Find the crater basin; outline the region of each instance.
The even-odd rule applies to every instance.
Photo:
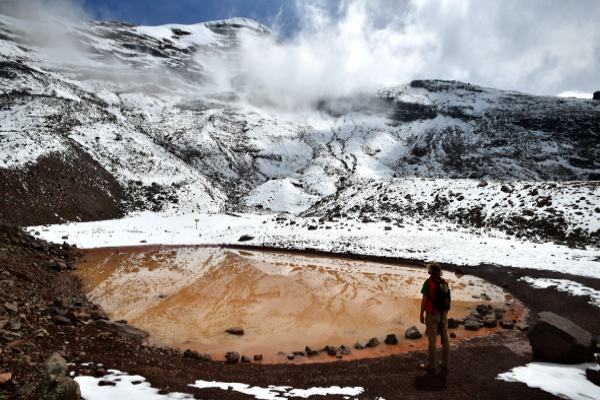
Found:
[[[428,275],[425,269],[411,266],[290,253],[194,247],[158,248],[107,249],[89,250],[76,269],[90,300],[100,304],[112,320],[127,320],[130,325],[149,331],[151,344],[210,354],[214,359],[221,360],[226,352],[235,351],[251,358],[261,353],[264,363],[289,362],[287,355],[295,351],[302,352],[307,345],[319,351],[326,346],[348,346],[353,352],[342,359],[373,357],[426,348],[426,339],[409,340],[403,336],[407,327],[416,326],[423,334],[426,328],[418,322],[422,286]],[[517,321],[523,308],[500,288],[473,276],[457,276],[446,273],[452,292],[452,308],[448,316],[460,319],[473,312],[477,304],[490,304],[495,308],[503,308]],[[499,328],[484,328],[474,333],[460,327],[451,331],[456,335],[452,342],[493,333]],[[297,354],[293,362],[321,362],[335,360],[323,351],[313,358]],[[366,343],[373,336],[382,343],[374,348],[355,350],[353,345],[358,341]],[[392,333],[400,339],[397,345],[384,345],[385,336]],[[225,331],[235,327],[243,328],[243,336],[229,334]]]

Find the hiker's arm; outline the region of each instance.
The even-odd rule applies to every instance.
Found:
[[[420,310],[420,321],[421,323],[425,323],[425,317],[424,315],[426,307],[427,301],[427,296],[425,295],[423,295]]]

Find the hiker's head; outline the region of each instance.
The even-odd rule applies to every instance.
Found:
[[[441,268],[439,264],[435,263],[430,263],[432,264],[428,264],[428,271],[430,275],[435,276],[441,276]]]

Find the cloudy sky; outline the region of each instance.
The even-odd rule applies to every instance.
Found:
[[[590,96],[593,91],[600,90],[600,0],[35,0],[46,4],[68,2],[82,11],[86,18],[124,20],[141,24],[188,23],[239,16],[255,19],[273,28],[283,40],[246,47],[246,59],[256,71],[271,71],[263,77],[268,80],[278,71],[283,85],[293,82],[329,91],[343,87],[358,89],[397,84],[417,78],[455,79],[497,88],[518,90],[532,93],[556,95],[566,92]],[[260,49],[260,54],[250,54]]]

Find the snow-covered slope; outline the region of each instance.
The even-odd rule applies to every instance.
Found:
[[[461,218],[497,194],[497,185],[477,187],[479,180],[510,181],[528,180],[529,184],[516,184],[520,191],[551,186],[540,182],[579,180],[583,189],[574,194],[570,185],[557,184],[551,189],[553,198],[585,197],[586,209],[567,213],[569,200],[554,202],[555,218],[565,218],[563,238],[578,231],[588,241],[597,228],[598,189],[584,182],[600,178],[600,105],[598,101],[533,96],[447,81],[420,81],[343,98],[320,99],[310,108],[293,113],[251,102],[243,93],[243,75],[223,76],[222,67],[236,65],[239,46],[243,38],[272,35],[268,28],[245,18],[188,25],[140,26],[116,22],[92,22],[46,21],[57,29],[46,29],[38,23],[0,14],[0,174],[22,174],[22,187],[1,187],[11,199],[28,196],[29,177],[41,161],[83,151],[90,156],[81,171],[104,170],[113,177],[123,191],[105,190],[105,200],[119,203],[121,214],[145,209],[172,213],[261,210],[301,212],[320,202],[315,213],[350,207],[363,186],[371,188],[380,180],[408,177],[435,178],[439,181],[390,181],[397,192],[405,193],[411,185],[426,198],[430,190],[455,191],[452,187],[470,186],[463,191],[470,211],[449,210],[435,214],[438,218]],[[483,226],[513,225],[517,214],[531,207],[528,200],[519,208],[505,200],[481,217]],[[25,222],[40,223],[93,218],[84,213],[69,214],[55,208],[48,190],[35,199],[53,212]],[[47,175],[67,174],[75,182],[85,179],[77,167],[54,165]],[[402,211],[424,215],[416,204],[403,200]],[[77,192],[84,199],[86,189],[64,183],[60,190]],[[10,212],[2,205],[0,219],[10,219]],[[438,201],[426,200],[425,211]],[[538,219],[553,214],[545,209]],[[449,179],[476,179],[472,182]]]

